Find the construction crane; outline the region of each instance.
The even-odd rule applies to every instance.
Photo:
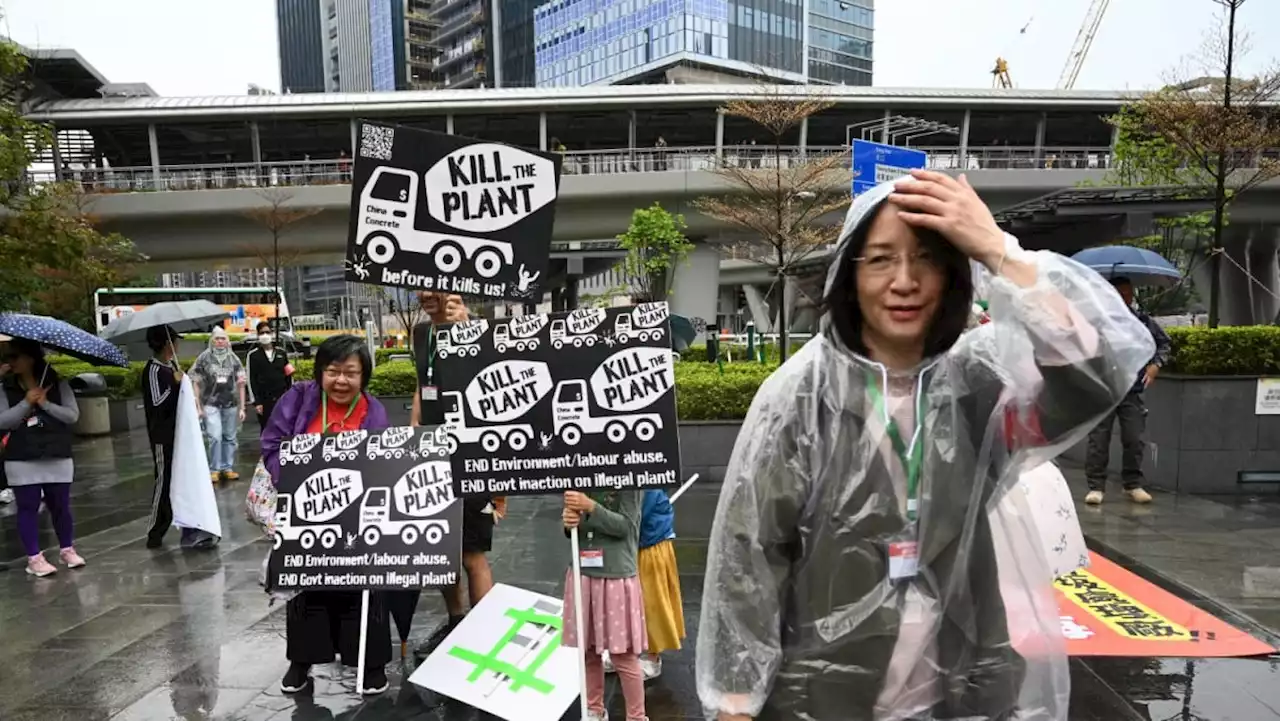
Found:
[[[1073,89],[1075,85],[1083,65],[1111,0],[1093,0],[1064,67],[1058,83],[1058,89],[1065,90]]]
[[[1003,57],[997,57],[995,66],[991,72],[993,76],[993,88],[1013,88],[1012,81],[1008,71],[1008,63]]]

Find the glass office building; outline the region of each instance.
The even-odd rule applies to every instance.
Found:
[[[872,86],[872,57],[874,22],[874,0],[809,0],[809,39],[808,78],[810,82],[859,86]]]
[[[618,83],[665,65],[682,61],[719,65],[730,63],[730,0],[555,0],[538,6],[534,11],[535,67],[537,85],[541,87]]]
[[[397,13],[393,9],[393,0],[369,0],[369,28],[373,91],[394,91],[403,86],[403,11]]]

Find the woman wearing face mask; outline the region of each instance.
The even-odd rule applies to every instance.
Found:
[[[240,424],[245,420],[245,367],[231,349],[228,335],[220,326],[211,332],[210,347],[199,355],[190,373],[209,445],[210,476],[213,482],[238,480],[239,474],[233,470],[238,443],[237,436]]]
[[[253,406],[258,418],[260,433],[264,430],[277,402],[292,385],[291,377],[293,369],[285,352],[276,348],[270,325],[264,321],[257,325],[257,337],[258,347],[250,350],[246,357],[245,364],[249,397],[249,404]]]
[[[379,430],[389,427],[386,409],[366,391],[373,370],[370,352],[361,339],[351,335],[332,336],[317,348],[315,363],[317,381],[298,383],[281,398],[262,435],[264,466],[278,484],[280,467],[279,446],[285,438],[310,433],[334,434],[354,429]],[[360,634],[361,591],[310,591],[300,593],[288,602],[286,621],[287,656],[291,666],[280,684],[283,693],[303,692],[311,683],[310,666],[332,662],[337,655],[345,666],[357,666]],[[365,695],[381,694],[389,687],[384,667],[390,660],[390,626],[382,592],[370,593],[365,673],[359,689]]]
[[[1011,244],[965,179],[917,170],[910,179],[880,186],[858,197],[849,211],[827,279],[822,331],[761,386],[737,439],[711,534],[696,661],[697,689],[705,707],[721,720],[774,719],[897,721],[908,719],[1064,719],[1069,681],[1056,607],[1038,620],[1033,656],[1011,643],[992,541],[993,503],[1022,469],[1041,464],[1082,438],[1122,397],[1153,350],[1148,336],[1098,275],[1054,253],[1021,251]],[[969,258],[989,269],[992,322],[965,334],[973,293]],[[1009,407],[1034,411],[1040,437],[1011,447],[1001,437]],[[1052,590],[1027,578],[1023,590],[1046,600]]]
[[[42,500],[50,514],[61,549],[60,559],[69,569],[84,567],[85,561],[73,548],[73,521],[70,506],[70,487],[74,474],[72,454],[72,426],[78,421],[79,411],[72,389],[44,360],[43,350],[39,345],[14,339],[9,345],[10,374],[5,377],[0,395],[0,431],[9,434],[4,456],[5,474],[16,495],[18,532],[28,557],[27,574],[43,578],[57,571],[41,552],[39,534],[39,513]]]

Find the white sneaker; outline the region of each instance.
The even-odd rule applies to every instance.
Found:
[[[1104,494],[1102,491],[1094,490],[1088,492],[1085,498],[1085,503],[1089,505],[1100,505],[1104,499]]]
[[[639,660],[645,681],[656,679],[662,674],[662,662],[660,657],[654,658],[645,655]]]
[[[7,488],[0,491],[0,504],[8,505],[14,502],[15,498],[13,491]]]
[[[596,712],[588,709],[587,715],[585,721],[608,721],[609,718],[607,710]]]

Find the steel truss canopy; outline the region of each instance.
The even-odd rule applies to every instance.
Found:
[[[1192,186],[1125,187],[1116,186],[1063,189],[1001,210],[994,214],[997,223],[1006,231],[1018,237],[1023,247],[1052,250],[1067,254],[1089,247],[1105,244],[1119,237],[1139,237],[1153,233],[1153,219],[1212,210],[1214,194],[1211,188]]]

